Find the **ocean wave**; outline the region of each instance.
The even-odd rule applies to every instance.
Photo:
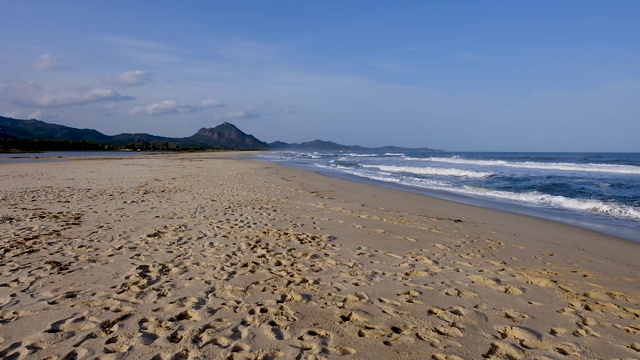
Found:
[[[628,165],[600,164],[588,163],[589,164],[566,163],[523,162],[513,162],[501,160],[480,160],[466,159],[456,156],[452,157],[438,157],[420,158],[410,157],[405,160],[424,161],[431,161],[433,162],[472,165],[487,166],[498,166],[516,168],[521,168],[547,170],[569,171],[596,172],[623,174],[640,174],[640,167],[636,166]]]
[[[378,157],[382,155],[376,154],[370,154],[352,153],[346,153],[342,155],[353,157]]]
[[[339,165],[334,165],[314,164],[316,167],[329,170],[337,170],[344,173],[372,180],[408,186],[427,188],[449,189],[451,185],[449,182],[427,179],[421,179],[413,177],[398,177],[397,173],[388,172],[377,170],[379,171],[372,171]]]
[[[482,172],[450,168],[417,167],[405,166],[381,165],[366,165],[360,165],[365,168],[375,168],[384,171],[395,173],[409,173],[421,175],[448,176],[460,177],[481,178],[489,177],[496,174],[489,172]]]
[[[472,195],[499,200],[504,200],[562,209],[600,214],[614,217],[640,221],[640,209],[617,203],[590,199],[572,198],[535,192],[516,193],[468,186],[460,188],[453,188],[448,190],[467,195]]]
[[[342,155],[350,157],[403,157],[406,155],[402,153],[392,153],[386,152],[388,153],[381,154],[361,153],[343,153]]]
[[[461,195],[507,202],[511,202],[549,208],[595,214],[635,221],[640,221],[640,208],[612,202],[579,198],[572,198],[535,192],[525,192],[521,193],[497,190],[474,186],[463,186],[459,187],[447,182],[411,177],[398,176],[398,172],[408,172],[405,167],[392,166],[364,165],[363,168],[374,168],[379,171],[372,171],[341,166],[329,166],[315,165],[319,167],[329,168],[373,180],[431,190],[445,191]],[[439,170],[458,170],[456,169],[434,169]],[[482,173],[476,173],[477,177]],[[426,169],[424,168],[412,168],[416,169]]]

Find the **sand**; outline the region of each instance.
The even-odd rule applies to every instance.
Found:
[[[640,359],[640,244],[544,220],[464,205],[398,191],[342,181],[268,163],[228,158],[229,154],[207,153],[51,162],[0,164],[0,358],[17,359],[369,359]]]

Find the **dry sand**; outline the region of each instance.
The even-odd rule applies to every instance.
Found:
[[[112,359],[116,358],[179,359],[369,359],[563,359],[640,358],[640,244],[544,220],[463,205],[397,191],[326,178],[313,173],[247,160],[227,159],[216,153],[109,159],[92,159],[43,163],[0,164],[0,359]]]

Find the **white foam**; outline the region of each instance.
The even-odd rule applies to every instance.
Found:
[[[416,167],[406,166],[376,165],[360,165],[365,168],[373,168],[394,173],[409,173],[421,175],[448,176],[479,178],[485,178],[494,175],[494,173],[488,172],[481,172],[451,168]]]
[[[375,171],[375,172],[362,169],[357,169],[350,167],[339,165],[332,165],[314,164],[314,166],[325,169],[338,170],[343,173],[347,173],[353,175],[373,180],[374,180],[412,186],[427,187],[422,185],[428,185],[429,187],[433,187],[437,186],[438,188],[447,189],[451,188],[451,183],[428,179],[409,178],[399,177],[396,173],[381,171]]]
[[[345,156],[356,157],[376,157],[381,155],[373,154],[368,154],[350,153],[346,153]]]
[[[624,174],[640,174],[640,166],[607,164],[596,164],[590,163],[586,164],[568,163],[554,163],[532,162],[512,162],[501,160],[474,160],[461,158],[457,156],[451,157],[407,158],[407,160],[422,161],[429,161],[443,163],[463,164],[485,166],[499,166],[515,168],[540,169],[549,170],[569,171],[598,172]]]
[[[461,177],[484,178],[495,174],[487,171],[477,171],[449,168],[403,166],[361,164],[359,167],[330,164],[313,163],[314,166],[379,181],[429,190],[440,190],[462,195],[499,201],[517,203],[539,207],[595,214],[628,220],[640,223],[640,207],[625,205],[617,202],[578,198],[572,198],[535,192],[524,192],[520,193],[496,190],[474,186],[457,186],[446,181],[446,177]],[[476,165],[509,166],[513,167],[534,166],[569,170],[596,171],[595,169],[607,170],[612,173],[616,170],[637,170],[640,174],[640,167],[617,165],[554,163],[553,164],[524,162],[523,163],[491,160],[473,160],[457,158],[429,158],[428,161],[447,163],[464,163]],[[436,179],[428,179],[412,176],[416,174],[425,175],[443,176]],[[597,186],[606,187],[612,186],[607,182],[598,182]],[[625,172],[630,175],[635,172]]]
[[[442,190],[463,195],[471,196],[502,201],[506,201],[552,208],[597,214],[630,220],[640,221],[640,208],[625,205],[613,202],[605,202],[598,200],[571,198],[534,192],[518,193],[471,186],[455,187],[447,182],[424,179],[398,177],[397,172],[408,172],[398,169],[407,167],[390,167],[396,171],[391,171],[387,174],[383,173],[371,173],[365,170],[356,170],[352,168],[340,166],[334,167],[316,165],[320,167],[336,169],[343,172],[379,181],[423,188],[433,190]],[[365,165],[364,168],[375,168],[383,171],[391,166]],[[455,169],[435,169],[439,170],[457,170]]]
[[[459,188],[451,188],[450,191],[500,200],[505,200],[563,209],[577,211],[602,214],[615,217],[640,221],[640,209],[633,207],[612,202],[609,203],[598,200],[574,198],[570,198],[562,196],[552,195],[535,192],[518,193],[466,186]]]

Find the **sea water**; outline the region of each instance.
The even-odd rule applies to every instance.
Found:
[[[315,170],[326,175],[416,192],[460,202],[546,218],[587,228],[640,242],[640,153],[526,153],[409,151],[394,153],[379,151],[282,151],[257,155],[260,159],[277,162],[290,166]]]

